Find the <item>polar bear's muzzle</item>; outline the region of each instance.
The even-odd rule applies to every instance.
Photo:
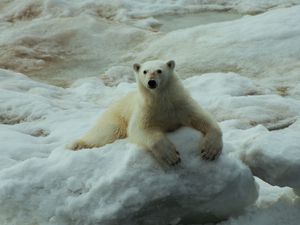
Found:
[[[156,80],[149,80],[148,83],[148,87],[151,89],[155,89],[157,86],[158,85]]]

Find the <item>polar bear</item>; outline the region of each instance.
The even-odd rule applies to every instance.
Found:
[[[71,149],[78,150],[85,148],[90,148],[99,147],[119,139],[128,137],[129,141],[138,145],[151,152],[158,161],[165,165],[176,165],[181,161],[180,156],[175,147],[167,137],[166,132],[174,131],[182,126],[186,126],[191,127],[202,132],[204,136],[203,146],[199,146],[201,157],[207,160],[213,160],[218,157],[222,150],[222,132],[216,121],[193,100],[183,86],[180,80],[174,72],[175,62],[172,60],[167,62],[159,61],[149,61],[143,64],[134,64],[133,67],[135,73],[138,90],[127,95],[115,103],[105,111],[93,128],[81,138],[71,145]]]

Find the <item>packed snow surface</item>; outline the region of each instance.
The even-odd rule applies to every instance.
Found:
[[[224,225],[298,225],[300,221],[300,121],[300,0],[222,0],[208,1],[202,0],[127,1],[88,0],[84,1],[50,0],[0,1],[0,100],[0,223],[5,225],[34,224],[60,225],[67,224],[133,224],[137,222],[152,224],[197,224],[208,222]],[[224,147],[223,155],[216,162],[204,162],[198,156],[196,147],[202,139],[197,132],[184,128],[168,135],[177,147],[183,158],[182,164],[175,168],[160,168],[150,155],[124,139],[101,148],[76,152],[69,151],[65,146],[86,132],[106,108],[114,101],[136,88],[131,64],[154,59],[176,60],[176,71],[194,99],[217,119],[223,131]],[[210,23],[195,23],[196,18],[212,11],[217,16],[220,11],[231,21],[221,22],[221,17]],[[172,28],[164,30],[164,26],[178,15],[183,18],[183,22]]]

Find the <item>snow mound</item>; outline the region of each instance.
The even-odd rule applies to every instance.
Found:
[[[255,201],[258,195],[255,183],[250,170],[237,160],[222,155],[218,161],[208,162],[201,160],[198,153],[199,139],[199,133],[189,128],[183,128],[169,135],[183,158],[180,166],[172,168],[161,168],[150,154],[123,140],[107,145],[100,149],[74,152],[59,147],[52,151],[49,157],[41,159],[35,158],[25,161],[18,166],[5,169],[0,172],[0,203],[2,207],[0,218],[5,221],[15,223],[22,220],[24,224],[45,223],[58,224],[167,224],[173,221],[181,221],[186,224],[201,222],[211,222],[218,221],[238,212]]]
[[[300,189],[300,144],[299,135],[300,121],[298,120],[285,129],[276,130],[271,132],[265,131],[259,133],[261,134],[245,143],[247,150],[242,155],[243,160],[251,169],[254,174],[264,180],[273,185],[282,186],[288,186],[294,188],[296,191]]]

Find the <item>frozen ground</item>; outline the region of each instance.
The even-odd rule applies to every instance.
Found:
[[[147,202],[140,196],[153,196],[139,190],[136,184],[140,177],[135,175],[136,170],[143,170],[145,174],[156,174],[157,179],[167,178],[178,185],[175,172],[164,176],[150,169],[153,161],[135,147],[123,140],[94,151],[68,152],[64,146],[85,132],[112,102],[135,88],[131,67],[132,63],[153,59],[175,59],[177,63],[177,72],[184,80],[184,85],[198,102],[215,116],[223,130],[225,143],[224,158],[214,166],[206,167],[199,162],[204,171],[214,174],[208,177],[198,171],[200,177],[209,180],[212,190],[203,190],[198,197],[213,196],[221,189],[226,193],[227,180],[236,179],[231,191],[245,197],[235,200],[233,206],[245,206],[256,199],[254,195],[243,195],[251,192],[251,184],[245,187],[243,181],[249,180],[248,166],[256,177],[259,188],[259,196],[257,201],[240,212],[230,208],[234,214],[228,220],[217,223],[224,225],[298,225],[300,221],[300,203],[296,193],[300,194],[300,122],[300,5],[300,1],[267,0],[259,1],[242,0],[230,1],[110,1],[17,0],[0,2],[0,113],[0,223],[5,225],[18,224],[92,224],[118,212],[122,219],[126,214],[119,210],[122,204],[128,207],[134,205],[131,196],[139,196],[136,202]],[[241,18],[228,21],[177,29],[169,32],[158,31],[164,19],[159,20],[161,16],[188,15],[210,10],[240,13]],[[197,140],[190,131],[182,130],[169,135],[178,147],[192,150]],[[200,208],[212,211],[210,207],[223,213],[228,204],[221,194],[222,203],[216,203],[214,207],[203,204]],[[231,175],[221,176],[231,168],[238,168]],[[182,222],[171,216],[169,221],[175,224]],[[20,72],[42,82],[38,82],[16,72]],[[120,157],[117,153],[123,150],[128,153]],[[127,185],[126,179],[134,181],[133,186]],[[44,83],[58,84],[67,88],[49,85]],[[206,182],[194,185],[198,188]],[[112,189],[106,184],[114,184]],[[188,183],[190,177],[184,176]],[[169,186],[170,195],[174,194]]]
[[[195,1],[101,1],[94,0],[86,1],[40,0],[36,1],[26,0],[21,2],[13,1],[0,3],[0,28],[1,34],[6,34],[0,36],[0,67],[24,73],[38,79],[52,83],[66,86],[75,79],[90,76],[100,76],[104,78],[107,84],[115,84],[118,77],[130,81],[130,74],[116,74],[116,67],[122,66],[127,67],[135,62],[150,59],[173,58],[177,61],[179,76],[186,77],[193,76],[197,73],[220,72],[235,72],[253,78],[267,79],[266,84],[285,93],[285,91],[295,92],[293,79],[297,78],[297,69],[299,65],[299,7],[283,8],[300,2],[296,0],[290,1],[276,0],[252,1],[248,0],[226,1]],[[252,16],[241,14],[242,18],[231,22],[215,23],[167,33],[163,32],[155,32],[164,21],[160,21],[154,18],[161,16],[172,16],[176,18],[176,13],[182,16],[187,15],[188,21],[191,12],[196,14],[205,10],[221,10],[223,16],[226,10],[234,10],[227,15],[237,13],[245,13],[253,11],[263,12],[271,8],[275,8],[262,15]],[[213,12],[216,21],[220,21],[223,17]],[[115,76],[113,80],[110,73],[113,69]],[[209,16],[205,16],[206,20],[210,20]]]

